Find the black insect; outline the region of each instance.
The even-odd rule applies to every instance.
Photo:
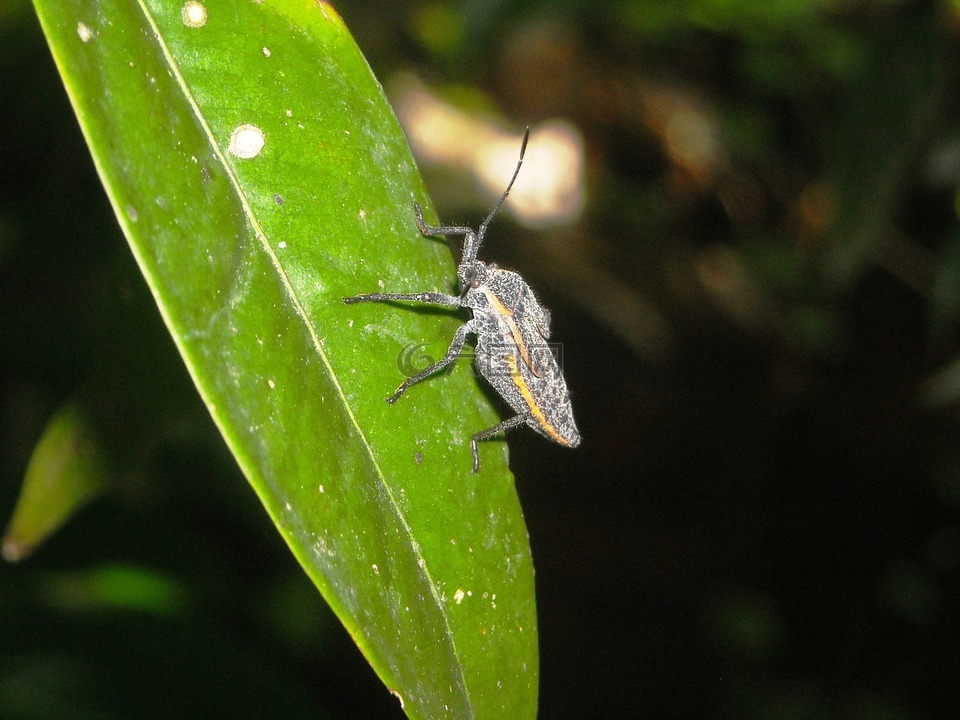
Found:
[[[406,379],[386,401],[392,405],[410,387],[436,373],[454,361],[462,352],[468,333],[477,336],[475,363],[478,370],[514,410],[517,415],[473,435],[470,442],[474,473],[479,469],[478,442],[525,423],[542,435],[564,446],[577,447],[581,440],[573,415],[570,398],[562,372],[546,341],[550,335],[550,313],[540,305],[529,286],[519,274],[479,261],[477,255],[487,228],[506,199],[520,171],[529,135],[529,127],[524,134],[516,169],[505,191],[477,231],[465,226],[432,227],[425,225],[420,204],[413,203],[417,226],[422,234],[464,236],[462,258],[457,271],[460,293],[456,296],[435,292],[409,293],[374,293],[345,298],[345,303],[396,301],[411,301],[436,305],[470,308],[473,317],[458,329],[444,357],[438,362]]]

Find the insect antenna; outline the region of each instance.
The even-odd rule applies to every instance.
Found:
[[[480,226],[477,232],[477,247],[478,249],[488,226],[507,198],[512,188],[521,168],[529,136],[530,130],[529,125],[525,130],[523,137],[518,161],[513,175],[508,185],[500,198],[487,217]]]

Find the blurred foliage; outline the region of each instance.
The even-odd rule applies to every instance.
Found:
[[[518,431],[509,443],[536,559],[542,660],[541,717],[921,718],[945,716],[957,706],[960,604],[960,277],[960,76],[960,8],[957,3],[901,0],[612,2],[411,2],[392,4],[345,2],[336,5],[387,89],[398,71],[411,71],[448,98],[465,97],[511,130],[559,116],[580,130],[586,150],[587,209],[577,223],[533,233],[500,219],[487,237],[485,257],[521,269],[551,309],[585,445],[573,454]],[[304,586],[196,405],[188,405],[177,425],[137,467],[136,482],[84,511],[33,559],[1,573],[0,715],[40,718],[40,698],[80,697],[84,708],[130,708],[104,690],[118,685],[153,717],[176,681],[180,716],[201,715],[220,692],[253,714],[265,682],[301,716],[321,708],[337,718],[399,715],[336,625],[308,599],[291,603],[290,586]],[[123,248],[33,20],[16,2],[0,12],[5,183],[0,200],[0,383],[0,506],[8,509],[49,414],[89,380],[96,355],[90,287]],[[163,613],[106,603],[101,613],[49,602],[49,583],[96,574],[103,566],[133,568],[177,589]],[[483,205],[448,191],[443,167],[424,168],[442,219],[473,222]],[[252,654],[272,660],[277,677],[248,684],[243,661]],[[295,608],[309,643],[291,639],[276,620]],[[145,655],[163,672],[133,675]],[[143,314],[140,332],[158,332],[157,319]]]

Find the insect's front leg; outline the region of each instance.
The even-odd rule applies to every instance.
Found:
[[[405,380],[391,397],[387,398],[388,403],[393,404],[411,386],[423,380],[441,370],[454,361],[460,354],[464,346],[466,337],[470,333],[475,332],[473,319],[458,328],[444,357],[439,361]]]
[[[434,227],[425,225],[423,217],[422,209],[419,203],[414,202],[413,205],[418,229],[422,234],[430,236],[439,235],[460,235],[475,234],[471,228],[463,226],[448,226]]]
[[[364,294],[343,298],[344,303],[349,304],[364,302],[409,301],[448,306],[461,306],[460,298],[437,292],[424,292],[422,293],[376,293]]]

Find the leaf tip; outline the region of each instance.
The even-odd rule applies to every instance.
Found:
[[[345,28],[345,24],[339,14],[327,0],[317,0],[317,4],[321,12],[326,19],[337,23]]]
[[[3,538],[0,550],[5,561],[12,564],[22,560],[32,552],[35,545],[22,541],[15,533],[9,533]]]

